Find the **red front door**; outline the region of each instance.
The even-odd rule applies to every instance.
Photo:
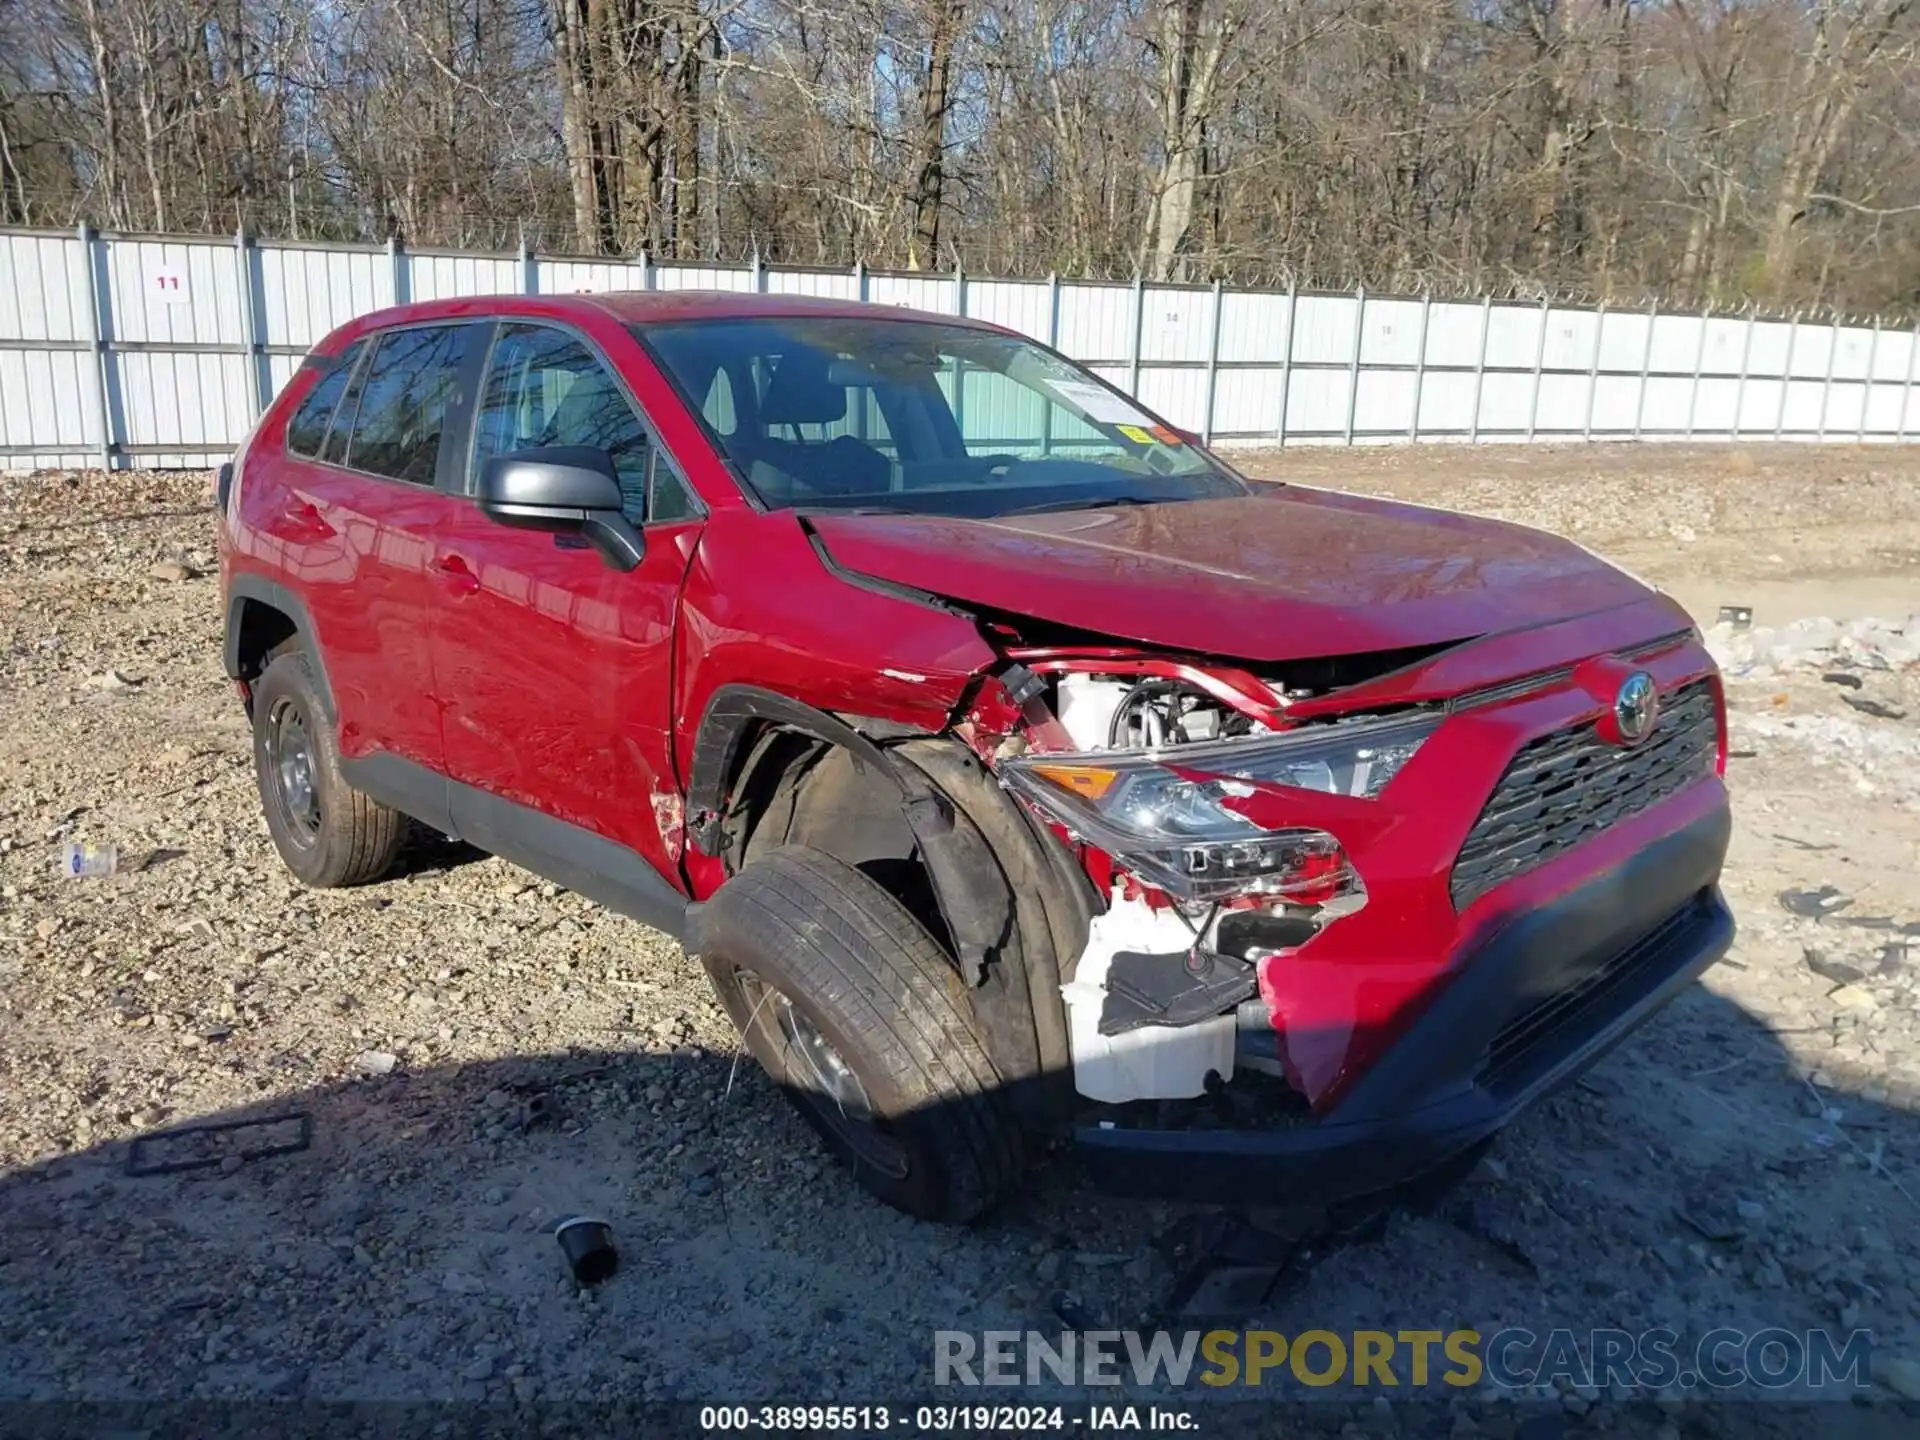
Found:
[[[645,537],[645,555],[637,569],[619,573],[580,540],[499,525],[468,500],[439,533],[433,564],[448,592],[434,632],[435,666],[456,823],[467,786],[630,848],[678,887],[678,859],[662,842],[662,830],[676,828],[681,787],[672,764],[670,674],[679,591],[703,523],[689,493],[655,446],[623,386],[584,338],[559,326],[515,321],[500,327],[474,419],[473,468],[493,455],[546,445],[592,445],[609,452],[628,498],[626,514]]]

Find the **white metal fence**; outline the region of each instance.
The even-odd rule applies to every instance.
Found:
[[[232,450],[311,345],[355,314],[402,301],[486,293],[708,288],[822,295],[980,317],[1028,333],[1089,365],[1171,420],[1221,444],[1634,438],[1900,440],[1920,434],[1920,332],[1747,316],[1670,314],[1518,303],[1049,280],[609,261],[365,247],[0,230],[0,466],[203,466]]]

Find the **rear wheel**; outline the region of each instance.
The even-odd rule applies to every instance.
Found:
[[[272,659],[253,688],[253,716],[256,777],[270,834],[286,866],[307,885],[323,888],[361,884],[380,878],[392,866],[406,832],[405,816],[352,788],[341,775],[337,744],[305,654],[287,649]]]
[[[770,852],[734,876],[703,910],[700,922],[701,960],[751,1053],[866,1188],[889,1205],[920,1218],[962,1223],[982,1213],[1014,1186],[1021,1170],[1019,1138],[994,1069],[974,1031],[960,982],[937,945],[901,903],[862,872],[820,851],[791,846]]]

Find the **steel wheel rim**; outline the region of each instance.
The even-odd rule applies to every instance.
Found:
[[[852,1067],[805,1013],[785,993],[744,968],[735,974],[755,1016],[772,1021],[765,1033],[779,1041],[784,1081],[802,1092],[809,1105],[850,1148],[859,1162],[894,1179],[905,1178],[909,1168],[906,1152],[882,1118],[876,1115],[866,1088]]]
[[[289,700],[277,702],[269,716],[267,734],[268,767],[277,804],[296,842],[305,848],[317,843],[322,817],[315,779],[311,738],[303,713]]]

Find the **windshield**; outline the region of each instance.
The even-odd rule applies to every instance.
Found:
[[[770,508],[836,508],[987,517],[1018,512],[1120,504],[1147,504],[1245,494],[1248,487],[1098,378],[1025,339],[955,325],[876,318],[757,318],[636,328],[745,484]]]

